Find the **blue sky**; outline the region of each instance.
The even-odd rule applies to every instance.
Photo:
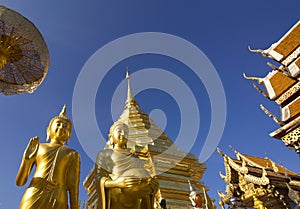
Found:
[[[226,118],[224,130],[218,146],[229,155],[234,156],[228,145],[233,145],[240,152],[262,157],[266,156],[296,172],[300,172],[299,156],[293,151],[288,150],[281,141],[271,138],[268,134],[279,127],[259,109],[259,104],[263,104],[279,117],[279,107],[267,100],[255,90],[250,82],[243,79],[242,73],[263,77],[270,71],[266,63],[268,59],[247,50],[248,44],[253,48],[267,48],[281,37],[299,18],[299,1],[291,0],[286,3],[278,0],[272,1],[215,1],[184,1],[131,1],[72,1],[2,0],[1,4],[19,12],[33,22],[42,34],[48,46],[50,54],[50,67],[46,78],[39,88],[32,94],[8,96],[0,95],[1,106],[0,113],[1,146],[0,163],[2,170],[0,181],[0,208],[17,208],[25,188],[15,186],[15,179],[22,154],[30,138],[36,135],[40,136],[42,142],[46,137],[46,128],[50,119],[59,113],[62,106],[66,104],[69,117],[73,119],[77,112],[71,112],[74,90],[78,77],[92,57],[98,59],[96,52],[116,40],[134,34],[148,32],[163,33],[186,41],[202,51],[213,65],[224,90],[225,100],[220,97],[219,104],[226,103]],[[184,63],[166,55],[145,53],[124,58],[108,69],[103,66],[94,66],[103,77],[96,92],[94,109],[97,124],[102,135],[106,136],[113,119],[111,112],[112,100],[120,107],[115,109],[116,116],[121,113],[126,95],[126,89],[123,85],[116,95],[117,86],[124,83],[126,68],[133,74],[131,84],[137,100],[145,112],[151,114],[159,125],[163,127],[171,139],[176,139],[180,131],[182,120],[180,113],[182,105],[179,101],[190,100],[188,92],[179,95],[180,99],[174,97],[175,93],[143,86],[151,77],[141,75],[145,82],[135,79],[134,74],[145,69],[158,69],[167,71],[181,79],[194,95],[200,114],[191,115],[187,112],[187,117],[200,117],[199,131],[194,141],[188,138],[186,143],[192,143],[191,152],[199,156],[211,126],[211,111],[210,94],[216,93],[218,89],[208,88],[205,81],[198,78],[196,69],[191,69]],[[217,190],[225,191],[225,186],[217,173],[224,170],[222,159],[215,151],[206,162],[207,170],[202,179],[210,189],[209,195],[218,201]],[[79,151],[82,160],[81,183],[93,165],[93,161],[82,145],[88,138],[79,138],[76,125],[69,146]],[[117,48],[113,51],[106,52],[107,59],[115,56],[127,49]],[[165,85],[179,93],[179,86],[166,81]],[[82,94],[89,94],[89,83],[85,82],[86,86],[81,86]],[[86,193],[80,183],[80,200],[86,200]],[[182,48],[174,47],[172,51],[183,54]],[[136,88],[144,88],[143,92],[135,92]],[[87,127],[93,122],[86,121]],[[99,140],[99,150],[103,148]],[[191,58],[187,52],[186,59]],[[208,83],[215,82],[214,78]],[[209,76],[214,73],[208,71]],[[166,43],[161,43],[162,48]]]

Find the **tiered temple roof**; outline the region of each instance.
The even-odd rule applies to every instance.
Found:
[[[219,203],[221,206],[225,204],[230,204],[230,198],[235,197],[240,199],[245,208],[260,208],[256,205],[259,203],[260,207],[265,208],[279,209],[292,208],[295,206],[295,196],[300,197],[300,175],[291,171],[267,158],[263,158],[242,154],[234,149],[236,158],[231,158],[219,149],[218,152],[223,157],[225,169],[225,176],[220,171],[220,175],[226,184],[226,193],[218,192],[219,196],[221,199]]]
[[[257,80],[259,84],[263,84],[266,91],[263,90],[254,84],[254,87],[266,97],[270,100],[276,102],[280,107],[281,117],[278,118],[264,107],[261,105],[262,110],[277,123],[280,127],[271,133],[270,136],[283,141],[286,146],[294,148],[297,153],[300,153],[300,144],[299,140],[300,136],[300,62],[300,21],[298,21],[279,41],[271,45],[268,49],[262,50],[250,50],[253,52],[258,52],[279,64],[266,63],[273,69],[267,76],[263,78],[250,77],[244,76],[248,79]]]
[[[129,136],[128,147],[142,159],[145,160],[148,170],[153,176],[157,176],[159,183],[159,191],[157,195],[158,202],[165,198],[168,208],[175,209],[187,209],[191,204],[189,197],[190,193],[188,179],[191,183],[196,192],[201,194],[203,200],[208,199],[206,203],[207,208],[211,209],[215,208],[212,202],[203,191],[207,190],[207,189],[201,179],[206,169],[206,165],[199,162],[195,155],[181,151],[172,141],[153,121],[139,106],[131,91],[129,76],[127,73],[128,85],[128,91],[127,98],[123,112],[118,120],[128,125],[129,129]],[[89,198],[86,204],[91,208],[96,208],[96,197],[94,179],[94,174],[93,169],[84,181],[84,185],[88,193]]]

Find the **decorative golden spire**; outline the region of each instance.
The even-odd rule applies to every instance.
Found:
[[[128,84],[127,98],[126,103],[131,102],[134,98],[132,94],[130,83],[130,76],[128,70],[128,68],[126,72],[126,77]]]

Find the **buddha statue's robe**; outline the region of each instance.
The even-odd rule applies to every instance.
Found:
[[[20,209],[78,209],[79,205],[77,199],[78,193],[80,161],[80,155],[74,150],[65,146],[61,145],[50,146],[49,144],[40,144],[36,158],[34,163],[37,167],[31,182],[24,194],[20,204]],[[70,207],[68,207],[68,192],[70,199]]]
[[[106,149],[98,153],[95,166],[95,175],[96,187],[98,195],[98,209],[153,209],[154,201],[154,195],[150,184],[152,178],[147,171],[143,168],[143,164],[139,158],[132,154],[126,149],[117,151],[113,149]],[[134,177],[142,179],[140,184],[127,188],[106,188],[104,184],[107,179],[114,180],[121,176],[124,177]]]

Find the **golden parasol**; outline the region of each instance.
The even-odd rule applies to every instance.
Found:
[[[0,92],[6,95],[29,93],[34,92],[44,79],[47,73],[49,65],[49,54],[47,46],[42,36],[37,28],[27,19],[20,14],[10,9],[0,5]]]

